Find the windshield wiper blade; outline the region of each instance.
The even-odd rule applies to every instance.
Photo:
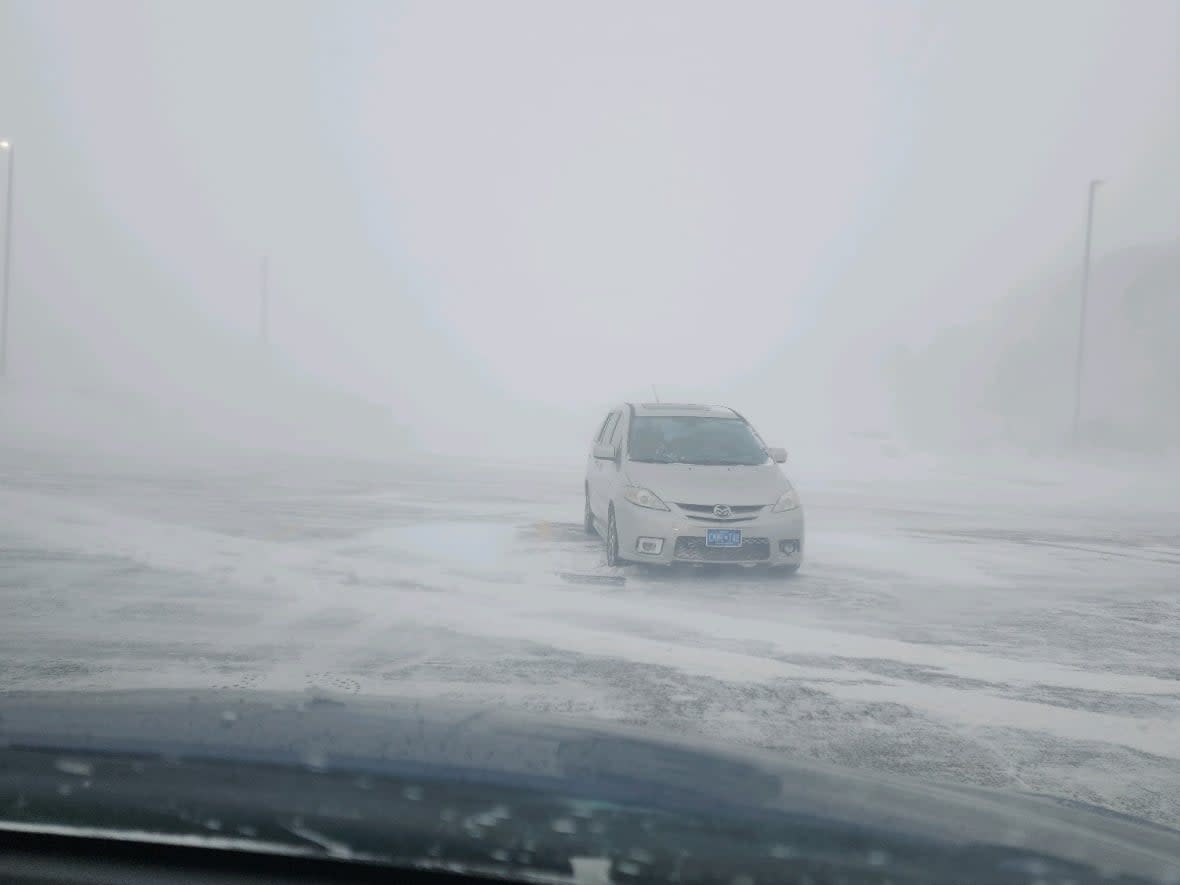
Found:
[[[698,466],[758,466],[758,462],[753,462],[745,460],[714,460],[686,460],[678,462]]]

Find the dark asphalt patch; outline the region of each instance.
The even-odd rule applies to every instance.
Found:
[[[570,583],[618,586],[624,586],[627,580],[624,576],[585,574],[581,574],[565,572],[559,572],[558,575],[564,580]]]

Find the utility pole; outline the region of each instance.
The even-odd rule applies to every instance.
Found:
[[[270,334],[269,329],[269,256],[265,256],[261,259],[260,274],[259,329],[259,339],[264,347],[269,345]]]
[[[7,179],[4,221],[3,273],[0,288],[0,379],[7,374],[7,356],[9,301],[11,274],[11,257],[13,190],[15,153],[13,144],[6,140],[0,140],[0,153],[7,156]]]
[[[1074,378],[1074,402],[1071,439],[1074,449],[1079,445],[1082,397],[1082,385],[1085,356],[1086,326],[1091,267],[1092,235],[1096,193],[1102,182],[1098,180],[1091,180],[1089,188],[1080,308],[1077,348]]]

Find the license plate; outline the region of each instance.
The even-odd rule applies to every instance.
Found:
[[[742,547],[742,531],[735,529],[706,529],[706,538],[705,542],[707,547]]]

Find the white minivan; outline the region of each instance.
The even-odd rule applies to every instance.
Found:
[[[738,413],[726,407],[656,403],[624,403],[606,415],[594,440],[586,469],[584,523],[587,533],[598,533],[606,542],[608,565],[637,562],[669,565],[675,563],[725,563],[743,566],[768,566],[782,573],[794,573],[802,565],[804,518],[798,495],[778,465],[786,461],[786,451],[767,447],[751,425]]]

